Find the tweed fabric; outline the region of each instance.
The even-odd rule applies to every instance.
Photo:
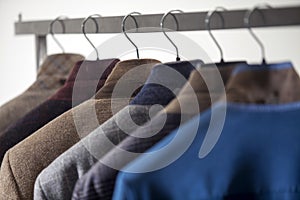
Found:
[[[219,64],[217,69],[210,64],[205,64],[203,65],[192,73],[188,82],[183,88],[180,92],[176,99],[175,99],[164,109],[168,113],[179,113],[190,114],[195,115],[211,106],[211,104],[215,102],[221,98],[225,91],[225,87],[227,83],[231,76],[232,71],[242,63],[233,63],[224,65]]]
[[[161,127],[161,123],[165,122],[162,129],[152,137],[145,138],[129,137],[129,136],[125,139],[96,163],[91,169],[78,180],[73,192],[72,199],[100,199],[107,200],[112,198],[113,191],[118,171],[110,166],[120,169],[128,163],[133,160],[140,154],[153,145],[162,138],[180,125],[181,121],[181,114],[158,114],[155,118],[148,123],[142,127],[136,130],[133,134],[139,135],[140,134],[146,135],[154,132],[158,128],[156,127]],[[45,192],[50,185],[42,182],[47,177],[43,177],[43,179],[37,179],[35,187],[35,192],[38,192],[42,194],[50,194]],[[126,153],[122,155],[122,150],[133,152],[132,156],[128,156]],[[188,119],[191,116],[186,116],[182,118]],[[48,180],[50,178],[48,173]]]
[[[149,119],[149,110],[151,106],[129,105],[123,109],[75,145],[64,153],[49,166],[51,171],[47,170],[48,168],[42,171],[42,172],[37,179],[34,190],[34,199],[71,199],[72,191],[78,177],[82,177],[87,170],[94,164],[97,162],[98,158],[106,154],[109,150],[113,148],[111,145],[116,145],[125,138],[127,137],[127,134],[121,130],[117,124],[121,123],[125,125],[131,124],[128,121],[132,120],[137,124],[145,124]],[[54,167],[59,167],[59,173],[55,172],[52,174]],[[127,126],[125,130],[132,131],[134,126]],[[106,142],[105,137],[112,143]],[[54,192],[56,189],[60,189],[58,191]],[[63,160],[59,158],[63,156]],[[40,187],[42,184],[43,188]],[[128,115],[129,112],[130,118]]]
[[[6,129],[9,125],[14,124],[17,120],[21,118],[44,101],[58,90],[65,82],[69,73],[76,62],[80,60],[84,59],[84,57],[80,55],[76,54],[55,54],[47,57],[41,66],[37,75],[36,81],[26,90],[21,94],[0,107],[0,133]]]
[[[133,105],[153,105],[153,99],[158,102],[162,105],[166,105],[176,96],[183,86],[187,81],[191,73],[190,72],[204,63],[200,60],[192,60],[189,61],[170,62],[155,66],[152,71],[145,85],[142,89],[140,93],[135,97],[131,103]]]
[[[39,175],[35,192],[35,199],[70,199],[77,179],[81,177],[85,173],[103,156],[115,147],[108,145],[102,137],[105,135],[116,145],[127,137],[126,133],[130,133],[138,127],[134,126],[130,126],[130,123],[123,123],[121,124],[127,125],[125,134],[124,128],[118,127],[119,123],[115,124],[115,126],[108,126],[104,124],[90,134],[79,143],[75,145],[59,157]],[[126,107],[124,112],[132,106],[133,106],[134,111],[130,116],[124,117],[122,113],[118,113],[110,120],[115,121],[118,119],[129,120],[126,118],[136,118],[138,115],[140,126],[148,121],[149,121],[149,109],[152,105],[159,104],[164,107],[176,96],[176,90],[184,85],[195,65],[201,64],[202,62],[198,60],[189,62],[185,61],[181,62],[160,64],[154,66],[148,79],[147,80],[145,85],[138,94],[131,102],[129,107]],[[176,80],[173,76],[166,75],[166,68],[174,72],[174,71],[184,78],[185,82]],[[100,147],[92,153],[87,148],[87,144],[96,144]],[[156,114],[159,110],[153,110],[152,108],[151,113],[152,116]],[[164,85],[169,85],[173,91],[156,83]],[[49,179],[50,176],[56,177]]]
[[[239,103],[270,104],[288,103],[298,101],[300,100],[300,93],[295,91],[295,88],[300,88],[300,81],[299,76],[290,62],[286,62],[284,63],[271,64],[263,65],[252,65],[244,64],[237,67],[233,72],[233,74],[226,86],[226,95],[227,101]]]
[[[66,112],[12,148],[6,153],[4,161],[1,166],[0,175],[0,199],[33,199],[34,183],[39,173],[53,161],[57,157],[73,145],[80,141],[80,138],[88,134],[113,115],[112,108],[117,111],[129,103],[130,99],[125,96],[118,96],[114,99],[109,99],[117,82],[124,74],[138,65],[144,65],[144,74],[149,73],[154,64],[158,63],[159,61],[148,59],[133,60],[122,61],[117,64],[105,82],[104,86],[99,90],[94,99],[89,100]],[[129,82],[134,85],[141,79],[127,77]],[[137,84],[143,84],[139,82]]]
[[[119,59],[106,59],[108,60],[90,61],[81,61],[77,62],[63,87],[54,94],[46,101],[20,119],[14,124],[7,128],[0,136],[0,159],[2,159],[6,151],[27,137],[64,112],[72,108],[72,104],[76,105],[93,96],[97,90],[102,87],[107,77],[112,70],[118,60]],[[79,92],[77,96],[72,95],[73,88]]]
[[[191,74],[188,81],[179,93],[179,95],[165,108],[164,113],[161,113],[146,125],[136,130],[132,135],[143,136],[147,136],[154,132],[158,132],[155,135],[144,138],[128,137],[100,160],[82,177],[78,180],[74,190],[72,199],[111,199],[113,192],[117,175],[119,171],[109,166],[115,166],[119,169],[122,168],[138,156],[138,154],[131,157],[126,156],[120,149],[131,152],[138,153],[144,153],[144,152],[166,136],[173,130],[190,119],[201,111],[203,111],[210,107],[212,101],[213,102],[222,96],[224,91],[219,87],[226,83],[229,78],[232,71],[236,65],[231,65],[218,68],[212,68],[206,65],[203,65],[199,68],[194,70]],[[221,84],[216,84],[216,77],[221,75]],[[191,101],[192,95],[195,95],[196,99],[196,105],[195,102]],[[209,95],[207,85],[210,85],[210,89],[213,94]],[[198,106],[199,110],[195,109],[195,106]],[[212,95],[214,99],[210,99]],[[165,124],[161,125],[165,120]],[[158,131],[157,127],[161,127]],[[203,79],[204,75],[206,79]]]

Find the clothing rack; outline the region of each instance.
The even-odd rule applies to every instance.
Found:
[[[275,8],[259,9],[260,12],[253,12],[251,19],[251,27],[264,27],[291,26],[300,25],[300,6],[295,7],[289,7]],[[38,67],[47,55],[47,44],[46,37],[49,33],[49,29],[50,23],[54,20],[26,21],[22,21],[22,16],[19,14],[19,21],[15,23],[15,35],[35,34],[36,56],[36,63]],[[205,19],[208,12],[187,12],[185,13],[175,13],[173,14],[176,18],[178,22],[178,28],[176,28],[176,24],[172,18],[173,17],[167,17],[163,26],[172,29],[178,29],[175,31],[194,31],[207,30],[205,24]],[[211,20],[211,30],[222,29],[232,29],[245,28],[244,19],[247,10],[233,10],[229,11],[219,11],[223,17],[225,23],[222,25],[220,17],[216,15],[213,16]],[[109,16],[98,18],[96,20],[99,26],[99,33],[122,33],[122,21],[125,16]],[[160,21],[164,14],[147,14],[145,15],[136,15],[134,16],[139,27],[160,27]],[[84,18],[76,18],[72,19],[64,19],[63,21],[65,25],[65,34],[82,34],[81,25]],[[92,23],[87,23],[86,29],[86,33],[95,33],[95,25]],[[62,28],[58,25],[53,27],[53,31],[56,35],[62,33]],[[127,29],[135,28],[135,25],[131,19],[126,24]],[[149,32],[149,28],[144,30],[139,30],[139,32]],[[157,29],[150,32],[159,31],[159,29]]]

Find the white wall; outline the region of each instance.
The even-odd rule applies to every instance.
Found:
[[[181,9],[184,11],[201,11],[213,9],[217,6],[223,6],[229,9],[235,9],[250,8],[257,4],[262,3],[261,0],[179,0],[153,0],[149,1],[135,0],[112,0],[108,1],[100,0],[87,0],[83,1],[75,0],[0,0],[0,24],[1,28],[0,39],[0,105],[22,92],[35,80],[36,71],[35,62],[34,36],[14,36],[14,23],[17,19],[18,13],[23,13],[23,20],[29,20],[52,19],[62,14],[71,17],[85,17],[91,14],[99,13],[103,16],[118,15],[124,15],[132,11],[138,11],[142,13],[162,13],[174,9]],[[256,31],[266,46],[267,57],[269,61],[291,60],[297,69],[300,69],[300,27],[290,27],[288,28],[275,28],[261,29]],[[226,31],[217,31],[216,35],[222,45],[227,60],[240,60],[245,59],[251,62],[259,61],[260,57],[258,48],[246,30],[230,30]],[[90,47],[84,38],[80,35],[72,36],[57,36],[68,52],[77,52],[88,56],[91,51]],[[219,56],[218,52],[208,36],[207,31],[200,32],[184,33],[194,40],[206,50],[213,60],[217,61]],[[300,5],[300,0],[266,0],[265,2],[273,6]],[[49,55],[51,53],[61,52],[49,37],[48,48]],[[97,35],[92,37],[96,44],[100,44],[107,36]]]

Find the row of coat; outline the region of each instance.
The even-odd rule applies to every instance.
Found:
[[[86,199],[181,199],[300,199],[299,184],[300,133],[300,79],[291,62],[252,64],[237,62],[205,63],[200,60],[181,61],[162,63],[155,59],[140,59],[124,60],[114,59],[86,60],[81,55],[63,53],[48,56],[40,68],[35,82],[23,93],[0,107],[0,154],[1,158],[0,183],[0,199],[43,199],[47,200]]]

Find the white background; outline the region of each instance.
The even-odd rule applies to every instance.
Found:
[[[222,6],[228,9],[248,9],[263,2],[259,0],[178,0],[153,0],[149,1],[135,0],[112,0],[108,1],[100,0],[87,0],[83,1],[75,0],[0,0],[0,24],[1,28],[0,37],[0,105],[21,93],[35,80],[36,74],[34,40],[34,35],[18,36],[14,36],[14,23],[18,18],[18,14],[22,12],[23,20],[30,20],[53,19],[60,15],[66,15],[70,18],[81,17],[86,17],[92,14],[98,13],[104,16],[125,15],[133,11],[138,11],[144,14],[159,13],[163,13],[173,9],[180,9],[187,12],[196,11],[204,11],[211,10],[218,6]],[[291,60],[299,72],[300,66],[300,26],[299,27],[271,28],[255,30],[265,45],[268,60],[273,62],[280,61]],[[246,60],[249,62],[258,62],[260,58],[259,48],[250,36],[247,30],[228,30],[224,31],[216,31],[216,35],[223,48],[226,60]],[[67,52],[76,52],[87,56],[93,51],[82,35],[59,35],[58,38],[65,48]],[[219,54],[217,50],[206,31],[183,33],[196,42],[207,51],[212,60],[219,61]],[[263,3],[268,3],[274,7],[279,6],[300,5],[300,0],[267,0]],[[51,38],[48,38],[48,54],[55,53],[60,53],[60,50],[55,44]],[[99,44],[112,35],[93,35],[92,38],[95,44]],[[142,57],[150,57],[146,55],[141,53]],[[155,55],[151,54],[151,57],[155,59]],[[161,61],[170,61],[167,59]]]

